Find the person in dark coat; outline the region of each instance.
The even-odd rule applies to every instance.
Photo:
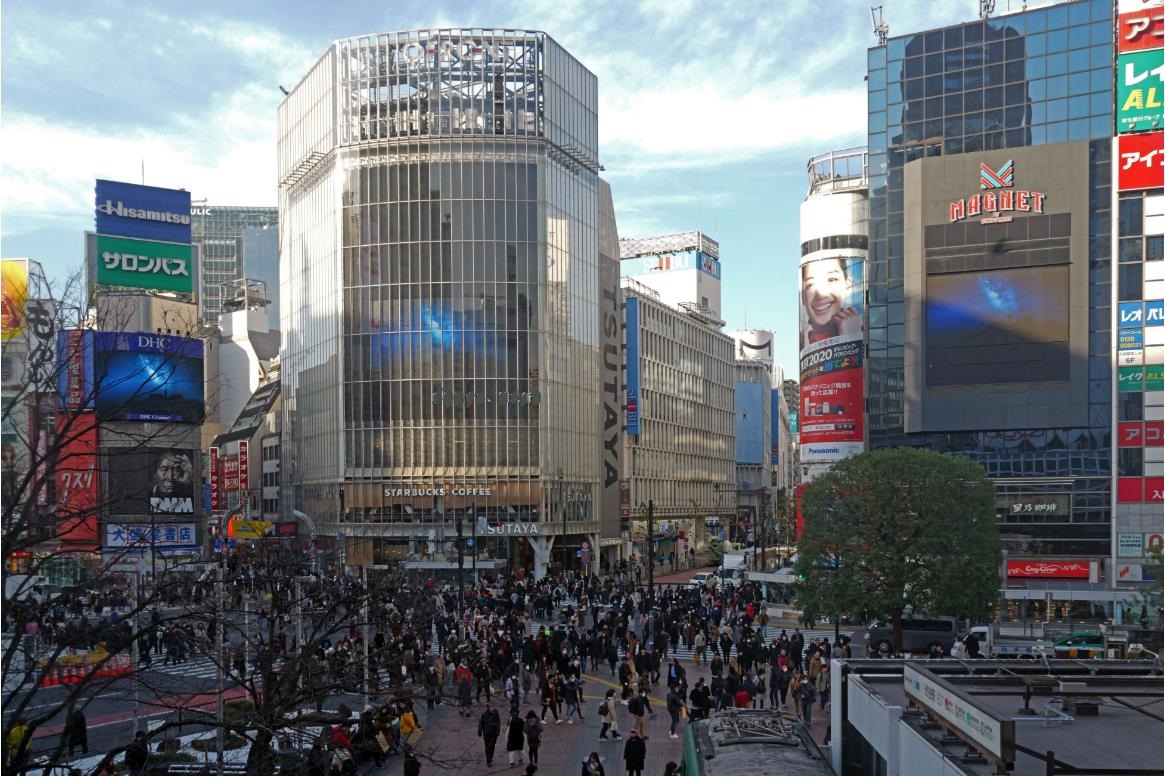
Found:
[[[403,772],[405,776],[420,776],[420,763],[413,752],[406,752]]]
[[[149,752],[148,745],[145,740],[145,733],[141,731],[137,732],[133,741],[126,749],[124,754],[126,770],[133,776],[140,773],[144,770],[149,758]]]
[[[581,772],[581,776],[605,776],[605,770],[597,752],[592,752],[583,762]]]
[[[639,735],[637,730],[632,728],[628,733],[623,755],[625,761],[627,776],[642,776],[646,755],[646,743]]]
[[[497,740],[500,734],[500,717],[498,711],[488,702],[487,706],[479,720],[478,735],[483,738],[487,766],[492,765],[493,758]]]
[[[68,715],[63,730],[63,734],[70,758],[74,756],[75,749],[79,746],[84,754],[88,754],[87,723],[84,713],[80,708],[74,708]]]
[[[523,750],[525,742],[524,723],[520,716],[516,713],[511,715],[508,726],[507,737],[507,750],[510,766],[523,763]]]

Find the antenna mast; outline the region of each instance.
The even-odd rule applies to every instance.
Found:
[[[995,0],[979,0],[979,17],[982,19],[987,19],[994,12],[996,3]]]
[[[879,46],[885,46],[889,35],[889,23],[883,20],[883,6],[870,7],[870,14],[874,32],[877,37]],[[982,2],[987,0],[980,0]]]

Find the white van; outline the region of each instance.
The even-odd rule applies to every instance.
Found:
[[[42,604],[53,600],[59,593],[59,589],[54,585],[50,584],[46,577],[37,575],[15,574],[4,577],[4,602],[9,603],[15,603],[30,600],[38,604]]]

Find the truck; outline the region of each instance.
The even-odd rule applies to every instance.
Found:
[[[37,575],[13,574],[4,577],[4,600],[6,604],[30,601],[41,604],[51,601],[59,594],[59,589],[54,585],[50,584],[46,577]]]
[[[723,556],[721,564],[716,570],[716,574],[720,579],[722,583],[732,586],[738,585],[744,578],[745,572],[749,565],[749,555],[743,552],[729,552]]]
[[[991,625],[976,625],[969,628],[969,633],[974,634],[979,644],[980,655],[985,658],[1035,658],[1043,656],[1050,658],[1054,657],[1054,652],[1052,646],[1043,640],[1029,641],[1015,639],[1009,640],[995,639]]]

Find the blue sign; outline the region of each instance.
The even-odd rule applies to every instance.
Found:
[[[1118,330],[1118,350],[1122,351],[1131,350],[1139,350],[1143,349],[1143,329],[1137,328],[1123,328]]]
[[[1161,326],[1165,325],[1165,300],[1151,300],[1145,302],[1144,310],[1146,326]]]
[[[771,435],[770,450],[770,465],[775,466],[779,465],[780,427],[782,416],[780,409],[780,389],[772,389],[770,395],[770,412],[771,416],[770,431]]]
[[[1138,301],[1134,302],[1120,302],[1118,310],[1118,327],[1129,327],[1142,325],[1143,319],[1142,303]]]
[[[467,538],[465,541],[467,547],[472,548],[474,545],[474,539],[472,538]]]
[[[191,244],[191,197],[190,192],[129,183],[98,179],[96,183],[95,212],[97,234],[185,244]]]
[[[214,550],[219,553],[223,547],[223,543],[221,538],[216,538],[214,541]]]
[[[639,408],[640,392],[640,338],[639,299],[633,296],[626,299],[626,348],[627,360],[626,375],[627,379],[626,392],[626,433],[632,435],[640,435],[640,412]]]
[[[751,464],[760,465],[764,463],[765,452],[763,442],[763,385],[758,382],[737,382],[735,386],[735,459],[738,464]]]

